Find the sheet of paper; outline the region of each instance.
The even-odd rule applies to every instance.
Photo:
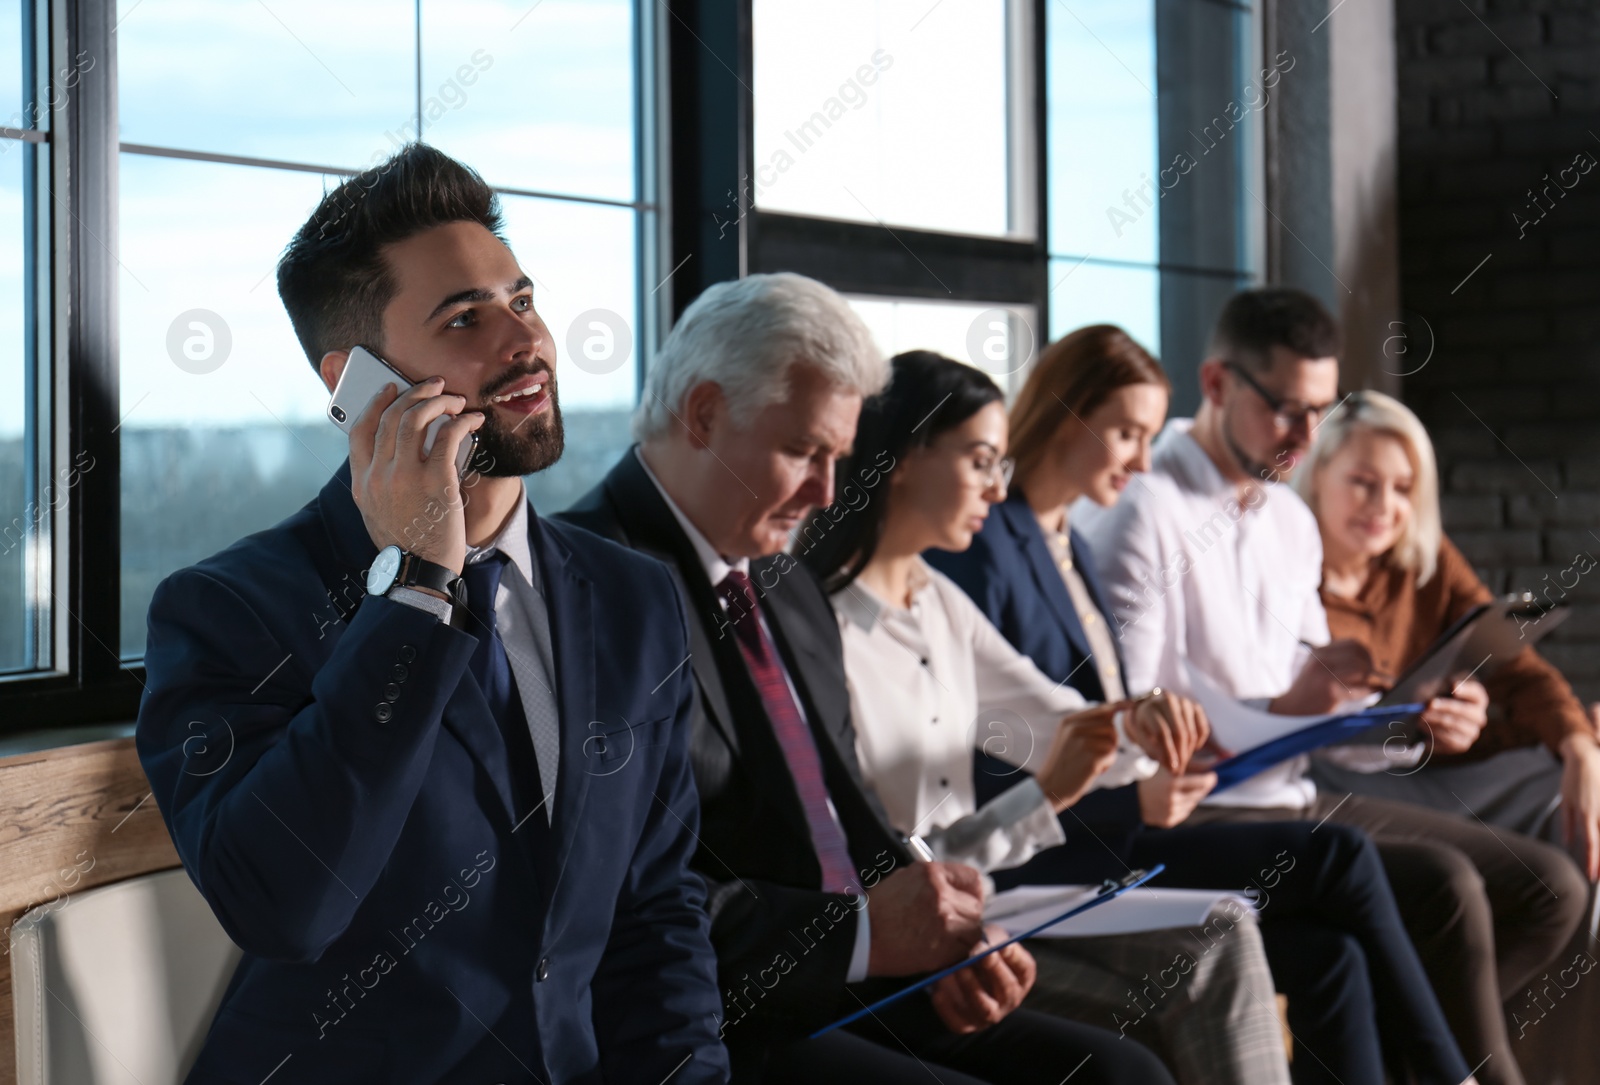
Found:
[[[1252,904],[1241,895],[1218,890],[1158,889],[1145,887],[1128,893],[1105,905],[1078,915],[1044,931],[1038,938],[1073,938],[1202,926],[1214,909],[1228,901],[1227,914],[1256,913]],[[985,905],[985,921],[997,923],[1013,935],[1030,929],[1082,901],[1091,899],[1098,890],[1097,886],[1021,886],[994,895]]]
[[[1278,715],[1244,704],[1219,687],[1208,675],[1196,669],[1186,660],[1185,666],[1189,687],[1187,693],[1201,704],[1208,718],[1216,741],[1225,748],[1238,754],[1332,718],[1340,713],[1308,716]]]

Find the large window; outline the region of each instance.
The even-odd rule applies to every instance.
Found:
[[[965,3],[937,9],[918,0],[836,0],[799,4],[779,0],[756,0],[754,7],[754,192],[757,206],[767,210],[952,232],[999,235],[1017,232],[1010,201],[1007,12],[1004,3]],[[954,59],[959,58],[959,78],[952,78]]]
[[[45,40],[29,4],[0,0],[0,153],[0,672],[50,669],[56,664],[51,628],[53,610],[51,584],[58,507],[65,507],[69,477],[54,478],[58,467],[49,440],[52,393],[48,377],[51,340],[49,180],[52,120],[77,78],[50,80]]]
[[[1175,382],[1174,409],[1185,412],[1195,404],[1194,373],[1202,357],[1208,328],[1225,298],[1260,275],[1259,234],[1260,111],[1270,101],[1284,72],[1257,63],[1257,22],[1250,6],[1230,0],[1076,0],[1047,6],[1047,71],[1050,334],[1053,339],[1087,323],[1116,322],[1163,359]]]
[[[138,704],[147,603],[161,578],[287,516],[311,498],[346,455],[346,440],[323,416],[326,394],[277,300],[274,268],[284,246],[329,188],[418,138],[476,167],[501,195],[510,243],[535,283],[535,302],[557,341],[568,450],[558,466],[527,481],[539,509],[557,511],[594,484],[625,446],[642,375],[667,323],[711,283],[755,272],[800,271],[848,296],[886,351],[932,348],[982,368],[1013,394],[1046,340],[1088,321],[1117,321],[1161,355],[1176,382],[1175,412],[1187,409],[1207,327],[1229,291],[1260,278],[1260,110],[1294,69],[1293,57],[1261,58],[1255,0],[811,0],[212,0],[0,0],[0,572],[0,731],[131,720]]]
[[[1032,357],[1040,308],[1036,108],[1033,4],[1020,2],[937,4],[920,0],[820,0],[807,4],[753,0],[751,51],[752,138],[743,180],[713,212],[722,229],[741,229],[747,271],[803,270],[847,293],[885,350],[933,349],[989,370],[1008,388]]]
[[[1163,358],[1176,383],[1174,409],[1187,412],[1210,324],[1227,295],[1261,276],[1261,127],[1257,118],[1294,60],[1261,63],[1257,13],[1239,0],[1089,0],[952,4],[907,0],[831,0],[803,5],[753,0],[750,56],[751,144],[736,181],[708,209],[717,233],[701,246],[737,238],[743,271],[801,270],[850,293],[885,346],[933,348],[989,370],[1013,391],[1042,343],[1088,323],[1117,322]]]
[[[295,338],[276,291],[275,265],[285,245],[328,190],[415,139],[430,143],[477,169],[500,194],[509,242],[535,284],[535,303],[555,339],[568,448],[559,465],[526,481],[539,509],[555,512],[593,485],[624,448],[643,369],[658,342],[663,281],[657,103],[663,13],[643,0],[286,0],[195,3],[182,0],[0,0],[0,676],[0,732],[132,719],[141,689],[146,610],[155,585],[168,574],[280,520],[311,499],[346,456],[347,441],[324,417],[326,392]]]
[[[120,652],[129,659],[142,653],[148,599],[162,577],[278,520],[309,500],[346,456],[347,440],[324,418],[326,391],[301,350],[277,296],[273,272],[281,250],[327,189],[417,137],[473,166],[500,190],[509,242],[535,283],[535,304],[557,340],[562,407],[568,416],[566,454],[557,466],[527,481],[538,508],[554,512],[594,484],[624,444],[638,380],[641,297],[640,220],[653,210],[637,133],[641,99],[634,60],[640,31],[632,0],[545,0],[541,3],[441,0],[274,0],[272,5],[121,0],[116,31],[120,117],[119,282],[121,493]]]

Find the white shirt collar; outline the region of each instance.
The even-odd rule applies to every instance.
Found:
[[[532,559],[530,546],[528,500],[525,489],[521,498],[516,504],[510,516],[501,530],[492,540],[480,547],[468,547],[466,563],[470,564],[484,560],[497,551],[504,552],[529,586],[539,588],[537,572]]]
[[[1192,435],[1191,430],[1194,422],[1193,418],[1176,418],[1170,420],[1158,439],[1157,450],[1171,457],[1169,464],[1192,491],[1205,495],[1236,496],[1236,486],[1227,480],[1209,454]],[[1262,480],[1262,502],[1269,500],[1277,480]]]
[[[750,562],[748,557],[742,557],[731,563],[721,556],[672,498],[643,457],[639,445],[634,445],[633,453],[691,543],[713,587],[719,586],[730,571],[738,571],[748,576]]]
[[[833,594],[832,599],[837,613],[854,622],[868,632],[886,616],[900,615],[915,622],[914,610],[932,583],[930,568],[919,555],[911,568],[908,583],[912,597],[911,608],[900,607],[882,598],[858,578]]]

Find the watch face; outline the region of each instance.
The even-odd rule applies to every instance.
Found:
[[[400,568],[402,552],[398,546],[391,545],[381,550],[370,566],[367,577],[367,589],[370,594],[381,595],[386,594],[395,581]]]

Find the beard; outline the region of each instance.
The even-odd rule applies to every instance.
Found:
[[[564,428],[553,373],[547,380],[550,409],[539,414],[526,416],[514,427],[506,426],[500,414],[487,404],[482,407],[486,419],[476,432],[479,440],[469,468],[486,477],[520,477],[542,471],[558,461],[564,450]]]
[[[1264,463],[1252,458],[1233,436],[1228,416],[1224,416],[1220,429],[1224,442],[1243,473],[1253,479],[1266,483],[1284,481],[1286,477],[1286,473],[1282,465],[1287,449],[1280,450],[1276,458],[1276,465]]]

